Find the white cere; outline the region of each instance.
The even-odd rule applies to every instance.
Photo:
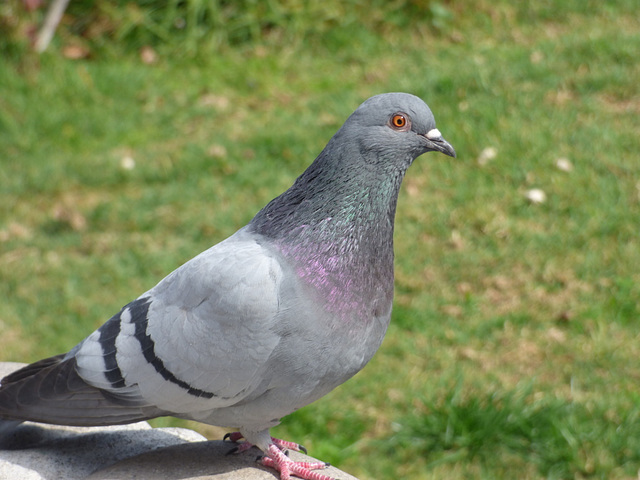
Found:
[[[437,128],[435,128],[426,133],[426,137],[431,140],[436,140],[442,138],[442,136],[440,132]]]

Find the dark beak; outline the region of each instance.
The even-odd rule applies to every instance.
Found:
[[[437,129],[432,129],[423,136],[427,141],[428,149],[434,151],[438,151],[447,155],[455,158],[456,154],[454,148],[445,140]]]

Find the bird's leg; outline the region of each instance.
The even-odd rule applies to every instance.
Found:
[[[227,452],[227,454],[238,454],[244,452],[248,450],[254,446],[253,444],[247,441],[240,443],[239,441],[245,437],[239,432],[226,433],[222,440],[227,440],[238,445]]]
[[[314,471],[313,470],[325,468],[330,464],[323,462],[296,462],[290,459],[284,452],[289,449],[302,452],[306,454],[308,450],[303,446],[296,443],[283,440],[272,437],[269,437],[271,441],[266,451],[266,455],[258,459],[264,466],[276,469],[280,474],[280,480],[289,480],[292,475],[307,480],[333,480],[332,478]],[[230,454],[237,454],[248,450],[255,445],[246,440],[228,452]],[[242,433],[238,432],[233,432],[225,435],[224,439],[236,443],[244,437]]]
[[[333,480],[332,478],[312,470],[321,469],[330,465],[323,462],[296,462],[292,460],[282,452],[278,446],[271,444],[268,449],[265,456],[261,458],[261,463],[265,466],[273,468],[280,472],[280,480],[290,480],[292,475],[306,480]]]
[[[240,439],[244,438],[241,432],[237,431],[235,432],[230,432],[225,434],[223,438],[223,440],[228,440],[233,443],[237,443]]]
[[[228,440],[233,443],[239,443],[238,446],[228,452],[230,454],[234,454],[241,453],[248,450],[254,446],[252,443],[246,441],[241,443],[238,441],[244,438],[241,432],[233,432],[225,434],[223,440]],[[289,449],[301,452],[306,454],[307,450],[304,446],[299,444],[272,437],[270,437],[273,444],[283,451]]]

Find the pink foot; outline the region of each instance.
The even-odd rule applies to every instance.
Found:
[[[271,437],[272,443],[269,447],[265,455],[260,460],[264,466],[276,469],[280,474],[280,480],[290,480],[291,475],[307,480],[333,480],[332,478],[313,471],[313,470],[325,468],[330,464],[322,462],[295,462],[288,457],[282,452],[288,449],[307,453],[306,448],[299,444],[278,439]],[[240,453],[249,450],[254,445],[246,441],[241,443],[227,453]],[[244,436],[239,432],[225,434],[224,440],[229,440],[237,444]]]
[[[262,457],[262,465],[273,468],[280,472],[280,480],[290,480],[291,475],[308,480],[333,480],[332,478],[312,470],[324,468],[329,465],[323,462],[296,462],[292,460],[283,453],[277,445],[270,445],[266,456]]]

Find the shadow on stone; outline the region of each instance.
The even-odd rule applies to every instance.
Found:
[[[206,440],[200,435],[187,429],[153,429],[145,422],[122,426],[85,428],[45,425],[26,422],[8,432],[4,431],[0,439],[0,479],[19,479],[23,480],[48,479],[82,479],[98,469],[111,465],[120,460],[145,452],[164,447]]]
[[[96,472],[87,478],[87,480],[146,480],[163,479],[167,480],[212,478],[219,479],[242,479],[271,480],[278,477],[274,471],[266,469],[257,463],[256,459],[260,454],[259,450],[253,449],[238,455],[226,455],[231,448],[229,442],[217,441],[209,441],[171,446],[148,452],[121,461],[111,466]]]

